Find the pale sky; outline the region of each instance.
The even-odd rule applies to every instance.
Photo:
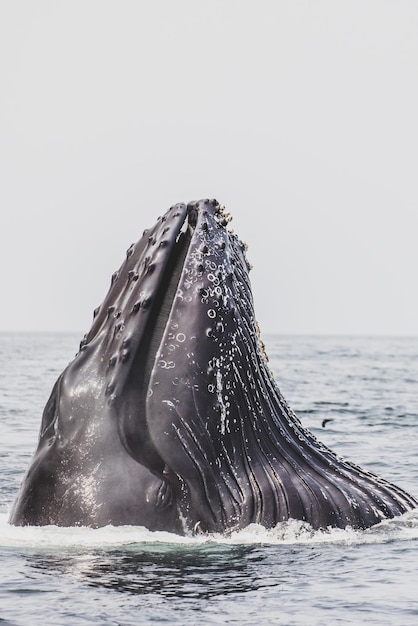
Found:
[[[0,255],[1,289],[0,330],[89,330],[94,308],[105,298],[112,272],[119,267],[128,248],[171,204],[215,196],[233,214],[232,228],[248,243],[255,308],[262,332],[298,333],[418,335],[418,185],[418,3],[414,0],[132,0],[0,0],[0,204],[1,208]]]

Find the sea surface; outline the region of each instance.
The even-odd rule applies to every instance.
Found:
[[[98,529],[43,527],[14,528],[8,524],[8,513],[36,445],[42,412],[56,378],[77,352],[80,336],[72,334],[0,334],[0,625],[130,625],[163,624],[200,625],[229,624],[252,625],[277,624],[294,625],[375,624],[418,625],[418,513],[413,512],[364,531],[342,530],[314,531],[304,524],[292,520],[269,531],[254,525],[231,536],[180,537],[166,533],[153,533],[139,527],[109,527]],[[290,405],[319,439],[343,456],[379,474],[418,496],[418,338],[310,337],[264,336],[275,378]]]

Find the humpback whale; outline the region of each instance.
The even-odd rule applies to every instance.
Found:
[[[291,518],[308,522],[315,529],[334,527],[365,528],[415,508],[418,501],[398,487],[338,456],[306,429],[284,399],[272,375],[256,322],[245,245],[228,227],[229,215],[215,199],[173,205],[128,251],[120,269],[114,273],[105,301],[95,310],[92,326],[81,342],[79,352],[56,381],[43,413],[38,444],[11,512],[10,523],[17,525],[45,525],[74,526],[135,525],[182,534],[197,532],[229,532],[256,522],[268,528]]]

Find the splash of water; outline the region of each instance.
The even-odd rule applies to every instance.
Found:
[[[418,511],[414,510],[396,518],[386,520],[366,530],[329,528],[324,530],[315,530],[307,523],[295,520],[280,523],[271,530],[256,524],[251,524],[246,528],[228,535],[214,534],[201,534],[193,536],[181,536],[166,532],[152,532],[143,527],[131,526],[108,526],[96,529],[81,527],[72,527],[66,528],[54,526],[28,527],[16,527],[8,524],[6,514],[0,514],[0,546],[7,548],[40,549],[76,548],[81,547],[88,549],[110,549],[137,546],[138,551],[152,545],[180,546],[199,547],[204,544],[223,545],[301,545],[336,544],[348,545],[355,544],[377,544],[408,540],[418,540]]]

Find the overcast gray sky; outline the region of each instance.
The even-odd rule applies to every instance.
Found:
[[[174,202],[215,196],[235,216],[231,226],[248,244],[256,311],[263,332],[418,335],[417,243],[418,167],[418,2],[405,0],[162,0],[158,1],[100,0],[0,0],[0,201],[2,217],[0,240],[1,301],[0,330],[89,330],[93,310],[105,296],[112,272],[119,267],[128,246]]]

